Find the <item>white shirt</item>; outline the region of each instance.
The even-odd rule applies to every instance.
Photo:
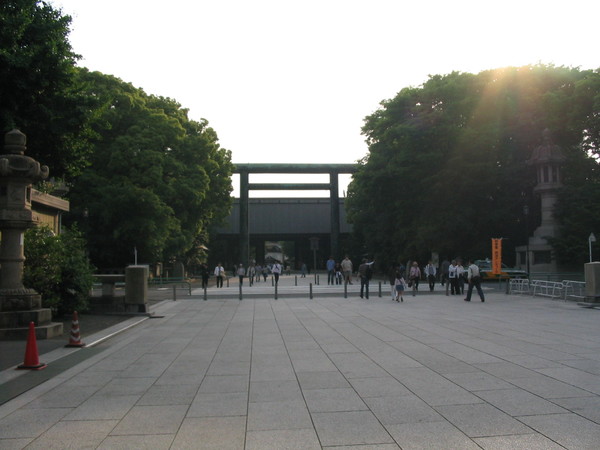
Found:
[[[457,266],[451,264],[449,267],[449,278],[456,278],[457,274]]]
[[[434,265],[428,264],[425,268],[425,274],[429,276],[430,275],[436,276],[436,269]]]
[[[480,272],[478,266],[474,264],[471,264],[468,268],[468,278],[469,280],[474,277],[480,276]]]

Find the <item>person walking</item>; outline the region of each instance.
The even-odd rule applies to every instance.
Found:
[[[462,295],[463,293],[464,295],[464,287],[466,275],[465,273],[465,269],[462,264],[462,260],[458,259],[457,262],[456,272],[457,280],[457,285],[458,293]]]
[[[360,298],[363,298],[363,293],[367,299],[369,299],[369,281],[372,275],[372,265],[374,261],[369,263],[366,258],[363,258],[358,270],[361,285],[360,292]]]
[[[279,280],[279,277],[282,272],[282,267],[279,261],[275,261],[271,269],[272,274],[273,273],[275,281],[275,284],[277,284]]]
[[[413,296],[415,296],[416,295],[416,291],[418,291],[418,286],[421,275],[421,272],[419,267],[417,261],[413,261],[413,262],[410,268],[409,275],[409,281],[411,284],[413,288]]]
[[[399,278],[399,268],[397,264],[393,262],[393,265],[392,263],[388,272],[388,277],[391,289],[391,296],[392,300],[396,300],[396,296],[397,298],[395,283],[397,278]]]
[[[214,271],[214,275],[216,276],[216,284],[217,288],[222,288],[223,286],[223,279],[225,272],[225,270],[220,262],[219,262]]]
[[[457,268],[457,264],[456,260],[452,260],[452,261],[449,267],[448,277],[450,289],[450,294],[453,295],[458,294],[458,289]],[[448,285],[445,293],[448,295]]]
[[[440,278],[441,284],[442,286],[447,285],[445,284],[449,282],[449,270],[450,262],[447,257],[441,264],[440,267]]]
[[[248,269],[248,273],[247,274],[248,276],[249,286],[252,286],[255,278],[256,273],[256,269],[254,263],[251,263]]]
[[[308,270],[307,267],[306,263],[302,262],[301,267],[301,278],[305,278]]]
[[[424,273],[429,285],[430,292],[433,292],[435,286],[436,276],[436,269],[431,260],[430,260],[424,269]]]
[[[342,284],[343,276],[342,272],[341,265],[340,263],[336,263],[335,266],[335,283],[336,285],[340,285]]]
[[[353,271],[353,266],[352,262],[349,258],[347,254],[344,259],[341,263],[341,268],[343,273],[344,279],[345,284],[353,284],[351,280],[352,275]]]
[[[243,280],[246,274],[245,267],[244,269],[243,264],[240,263],[237,269],[236,274],[237,274],[239,278],[239,282],[240,286],[243,285]]]
[[[256,264],[255,267],[255,280],[256,282],[260,282],[261,277],[262,273],[262,268],[260,264]]]
[[[328,285],[332,285],[334,284],[335,276],[335,269],[336,265],[335,261],[332,256],[330,256],[326,263],[326,268],[328,276]]]
[[[398,271],[396,274],[393,286],[395,291],[395,295],[393,299],[397,302],[403,302],[403,295],[405,288],[406,283],[401,273]]]
[[[471,297],[474,285],[476,288],[479,296],[481,300],[481,302],[485,302],[484,294],[481,287],[481,279],[480,274],[479,267],[470,260],[469,259],[467,272],[468,284],[467,297],[463,300],[468,302],[471,301]]]
[[[206,289],[208,287],[209,273],[209,269],[206,263],[202,263],[200,267],[200,271],[202,282],[202,289]]]

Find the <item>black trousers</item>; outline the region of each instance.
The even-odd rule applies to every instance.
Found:
[[[450,285],[451,289],[451,295],[456,295],[460,294],[459,289],[458,278],[456,277],[454,278],[449,278]]]
[[[432,291],[434,290],[435,282],[435,276],[433,275],[428,275],[428,280],[430,291]]]
[[[360,277],[361,284],[360,293],[360,297],[363,298],[363,293],[368,300],[369,297],[369,279],[366,277]]]

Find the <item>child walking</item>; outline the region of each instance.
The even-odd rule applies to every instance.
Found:
[[[395,300],[398,302],[403,302],[403,295],[405,288],[405,281],[401,274],[397,274],[396,278],[394,283],[396,292]]]

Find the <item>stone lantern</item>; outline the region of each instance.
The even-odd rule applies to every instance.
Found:
[[[24,231],[36,225],[37,218],[31,207],[31,195],[32,183],[48,177],[48,166],[42,166],[32,158],[24,155],[26,148],[26,136],[18,130],[12,130],[5,135],[4,154],[0,155],[0,230],[1,234],[0,249],[0,337],[11,338],[26,337],[29,323],[34,322],[36,326],[36,336],[41,339],[48,338],[62,334],[62,323],[51,323],[51,309],[41,308],[41,296],[34,290],[23,287],[24,244]]]
[[[518,247],[517,251],[527,251],[526,261],[531,261],[532,272],[557,272],[557,262],[552,248],[546,239],[557,236],[557,224],[553,215],[558,191],[562,186],[561,168],[566,158],[561,148],[552,142],[550,129],[545,129],[542,134],[542,144],[535,148],[527,164],[534,167],[536,171],[537,181],[534,192],[539,195],[541,203],[541,223],[530,238],[527,247]]]

